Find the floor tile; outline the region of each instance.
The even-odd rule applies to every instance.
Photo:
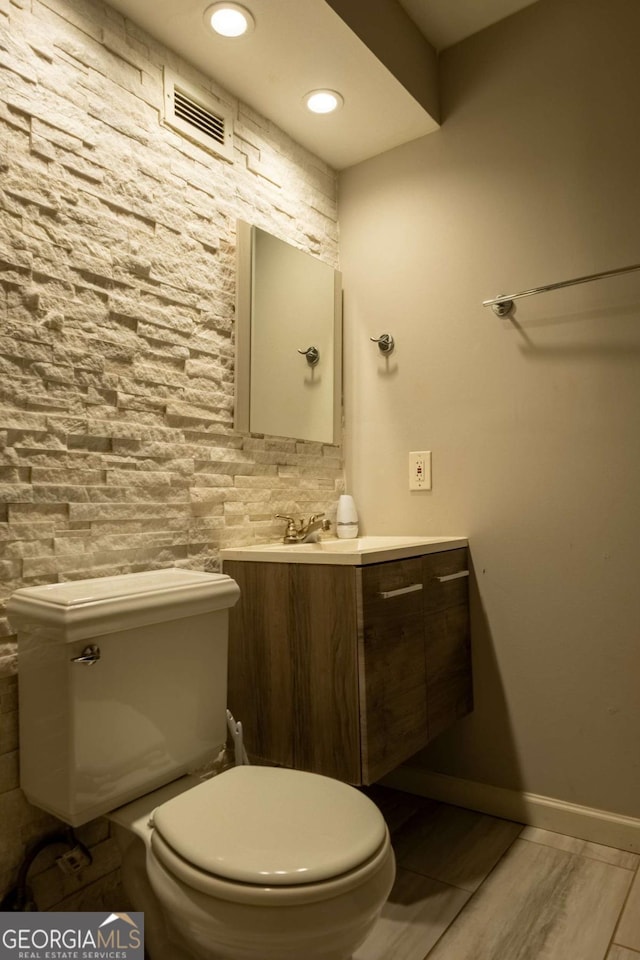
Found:
[[[376,926],[367,940],[354,954],[353,960],[422,960],[454,919],[472,894],[467,892],[399,868],[393,889]]]
[[[639,960],[640,954],[634,951],[615,945],[613,945],[607,954],[605,960]]]
[[[392,834],[397,831],[412,817],[417,813],[422,813],[426,815],[428,811],[440,806],[437,802],[426,798],[379,785],[375,784],[360,789],[378,806],[382,813]]]
[[[445,805],[438,805],[428,811],[417,814],[407,822],[394,838],[393,844],[398,864],[405,868],[451,885],[474,892],[522,830],[522,825],[464,809]]]
[[[547,846],[517,839],[486,881],[429,955],[429,960],[565,960],[604,960],[617,920],[633,875],[630,871],[597,860],[589,859]]]
[[[617,929],[613,939],[615,943],[640,952],[640,873],[637,873],[634,880]]]
[[[525,826],[520,835],[521,839],[539,843],[569,852],[599,860],[634,871],[640,864],[640,856],[630,852],[571,837],[530,826]]]

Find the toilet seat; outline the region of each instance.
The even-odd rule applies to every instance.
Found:
[[[243,766],[234,768],[162,804],[154,811],[151,847],[156,857],[177,879],[202,892],[234,901],[263,902],[268,889],[270,902],[309,902],[329,896],[328,887],[344,890],[361,883],[369,872],[375,872],[389,845],[388,832],[382,815],[371,801],[349,785],[315,774],[278,768]]]
[[[184,885],[211,898],[251,906],[287,907],[312,904],[338,897],[364,885],[380,871],[384,869],[388,860],[392,856],[390,840],[387,835],[378,851],[361,866],[337,877],[316,883],[274,886],[232,882],[199,870],[178,856],[154,830],[151,837],[151,854],[167,874]]]

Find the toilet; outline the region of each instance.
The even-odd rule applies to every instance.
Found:
[[[377,807],[354,787],[326,777],[298,770],[242,765],[212,776],[197,772],[215,758],[226,739],[226,696],[228,611],[237,601],[240,589],[230,577],[175,568],[20,589],[8,601],[9,618],[18,635],[20,702],[21,786],[30,802],[75,827],[103,814],[110,818],[123,856],[123,884],[134,909],[145,913],[145,947],[152,960],[347,960],[372,930],[394,881],[395,864],[387,827]]]

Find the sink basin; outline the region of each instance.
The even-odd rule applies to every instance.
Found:
[[[362,565],[412,557],[467,546],[468,540],[462,537],[372,536],[349,539],[327,539],[314,543],[287,544],[275,543],[223,549],[220,554],[223,560],[239,560],[265,562]]]

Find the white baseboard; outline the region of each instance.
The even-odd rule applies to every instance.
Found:
[[[411,793],[555,832],[624,850],[640,853],[640,819],[617,814],[534,794],[502,788],[431,772],[418,767],[402,766],[385,777],[382,784]]]

